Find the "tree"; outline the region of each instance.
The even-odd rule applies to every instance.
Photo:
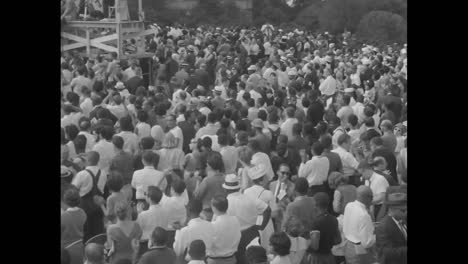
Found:
[[[407,34],[407,23],[405,19],[400,15],[393,13],[385,11],[371,11],[362,18],[358,26],[357,36],[368,42],[385,43],[391,43],[395,42],[402,43],[406,42]]]

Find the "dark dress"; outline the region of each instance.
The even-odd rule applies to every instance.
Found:
[[[110,264],[116,263],[120,259],[125,258],[129,259],[133,261],[134,257],[134,252],[131,244],[133,239],[141,239],[142,231],[139,225],[135,222],[133,222],[133,226],[132,230],[128,236],[125,234],[121,228],[115,225],[111,225],[108,227],[107,234],[108,238],[114,242],[114,252],[110,258]]]
[[[331,252],[331,248],[335,245],[341,243],[341,236],[338,227],[338,223],[337,218],[327,213],[322,213],[316,217],[316,218],[312,223],[312,230],[316,230],[320,231],[319,247],[316,251],[310,248],[307,250],[309,254],[310,262],[308,263],[319,264],[334,264],[335,260]]]

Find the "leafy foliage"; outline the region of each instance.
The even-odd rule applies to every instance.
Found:
[[[221,25],[252,25],[258,27],[268,22],[275,26],[284,25],[296,25],[313,31],[318,30],[334,33],[340,33],[346,30],[353,32],[359,32],[361,36],[368,38],[397,41],[402,41],[406,36],[407,0],[295,0],[292,6],[286,4],[287,0],[252,0],[252,11],[240,10],[232,0],[202,0],[191,10],[184,11],[171,9],[167,7],[170,0],[143,0],[143,5],[145,12],[146,20],[153,22],[164,24],[178,23],[193,26],[202,24]],[[129,7],[132,18],[136,17],[137,11],[137,0],[130,0]],[[371,32],[378,33],[374,38]],[[378,19],[380,22],[370,22]]]
[[[401,16],[397,14],[385,11],[372,11],[363,17],[360,22],[358,28],[358,36],[364,40],[371,43],[384,43],[397,42],[401,43],[406,42],[407,28],[407,24],[405,19]]]

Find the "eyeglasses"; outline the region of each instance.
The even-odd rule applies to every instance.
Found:
[[[280,172],[284,175],[289,175],[291,173],[289,172],[282,171]]]

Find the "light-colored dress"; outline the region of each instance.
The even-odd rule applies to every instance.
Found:
[[[254,185],[250,187],[246,189],[245,188],[244,194],[253,199],[259,199],[269,205],[271,209],[274,202],[274,199],[273,194],[271,191],[267,190],[261,186],[258,185]],[[268,250],[270,236],[274,233],[274,229],[273,224],[271,219],[270,219],[264,230],[259,230],[260,234],[261,246]]]

